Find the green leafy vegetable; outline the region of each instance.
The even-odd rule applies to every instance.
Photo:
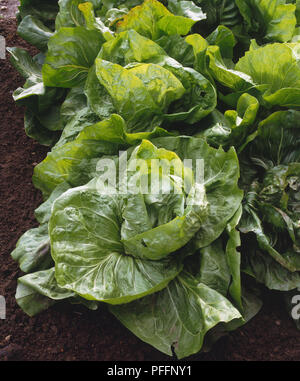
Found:
[[[280,290],[291,315],[292,299],[300,285],[300,72],[299,68],[300,36],[300,2],[293,0],[197,0],[193,1],[123,0],[57,0],[50,1],[20,0],[18,34],[41,51],[33,57],[24,49],[8,48],[12,64],[25,79],[24,85],[13,92],[14,101],[26,107],[24,122],[25,132],[40,143],[51,147],[45,159],[34,168],[33,183],[43,193],[44,201],[34,212],[40,225],[27,231],[19,240],[11,255],[25,274],[18,279],[16,302],[31,317],[58,302],[79,303],[94,311],[102,303],[108,303],[110,311],[133,333],[162,352],[182,358],[209,348],[222,336],[247,323],[259,310],[262,303],[258,297],[262,283],[271,290]]]

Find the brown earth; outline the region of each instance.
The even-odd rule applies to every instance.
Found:
[[[4,17],[5,18],[10,17],[14,17],[17,11],[18,5],[19,5],[19,1],[17,0],[0,0],[0,17]]]
[[[31,319],[16,305],[14,297],[17,279],[21,274],[16,263],[10,258],[10,254],[21,234],[30,228],[36,226],[33,211],[41,201],[41,195],[32,185],[31,178],[34,166],[45,157],[47,149],[34,142],[25,135],[23,125],[23,110],[15,105],[12,99],[12,91],[24,82],[6,59],[0,61],[0,170],[1,174],[0,191],[0,293],[7,299],[7,320],[0,320],[0,360],[83,360],[112,361],[131,360],[135,361],[146,360],[168,360],[171,359],[138,339],[125,328],[109,313],[104,305],[96,312],[90,311],[82,307],[62,303]],[[212,360],[300,360],[300,333],[289,318],[275,295],[267,292],[264,308],[254,319],[245,326],[218,341],[210,353],[196,355],[190,358],[197,361]],[[8,20],[2,19],[0,23],[0,34],[6,38],[7,46],[30,47],[15,34],[16,25],[13,19]]]

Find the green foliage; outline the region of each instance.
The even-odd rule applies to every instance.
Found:
[[[31,317],[62,300],[83,304],[92,310],[107,302],[111,311],[124,325],[140,338],[164,353],[183,358],[210,346],[222,335],[237,328],[252,318],[262,305],[256,294],[256,282],[284,293],[287,306],[291,310],[290,299],[300,285],[300,71],[299,67],[300,37],[300,2],[280,0],[199,0],[195,1],[119,0],[68,0],[52,1],[20,0],[18,34],[42,52],[33,57],[21,48],[8,48],[14,66],[25,79],[25,84],[14,91],[13,97],[17,103],[26,107],[24,125],[27,135],[51,147],[47,157],[34,168],[33,183],[43,193],[44,202],[34,211],[40,226],[26,232],[19,240],[12,255],[26,274],[18,280],[16,299],[22,309]],[[157,194],[148,186],[152,183],[163,186]],[[254,281],[254,287],[249,288],[249,276]]]

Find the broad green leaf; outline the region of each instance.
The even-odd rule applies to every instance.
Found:
[[[123,117],[127,122],[132,130],[136,129],[135,125],[142,120],[143,128],[149,129],[150,125],[149,127],[145,126],[145,119],[148,120],[152,118],[155,114],[162,114],[162,109],[158,106],[143,82],[140,78],[136,76],[129,70],[111,62],[102,60],[97,58],[95,62],[96,64],[96,74],[98,79],[110,95],[116,109]]]
[[[245,93],[239,97],[237,104],[237,110],[228,110],[223,114],[215,110],[205,121],[206,122],[201,131],[196,133],[194,136],[199,137],[204,137],[209,143],[215,147],[221,146],[226,147],[234,146],[239,154],[244,149],[247,144],[250,135],[255,129],[257,125],[255,122],[259,106],[258,100],[254,97],[246,93]]]
[[[79,26],[74,28],[66,27],[60,28],[50,39],[48,45],[48,52],[42,69],[44,85],[53,87],[53,86],[70,88],[80,86],[86,79],[89,69],[93,64],[96,57],[101,47],[103,40],[101,33],[95,30],[88,30],[83,27]]]
[[[177,35],[166,36],[164,35],[159,38],[156,42],[160,47],[164,49],[165,53],[166,54],[174,59],[178,62],[180,62],[182,66],[187,67],[193,67],[194,59],[194,55],[192,47],[186,42],[184,37]]]
[[[233,56],[233,49],[236,44],[236,40],[231,30],[223,25],[219,25],[206,39],[209,45],[214,45],[219,46],[221,55],[224,59],[228,59],[232,60]]]
[[[40,66],[30,55],[27,50],[21,48],[13,47],[8,47],[7,50],[10,54],[10,60],[12,64],[15,68],[25,79],[27,79],[31,77],[37,78],[36,81],[41,78],[41,71]]]
[[[81,131],[86,127],[94,124],[99,121],[99,117],[87,106],[78,111],[68,122],[65,126],[63,130],[59,140],[52,149],[55,149],[69,142],[74,140]]]
[[[49,0],[43,0],[43,3],[39,0],[20,0],[19,12],[22,19],[29,15],[34,17],[42,21],[45,25],[50,26],[54,29],[54,23],[58,10],[58,6],[57,1]]]
[[[144,64],[136,65],[127,69],[115,64],[96,58],[96,74],[100,82],[111,96],[114,106],[126,121],[130,130],[136,130],[141,129],[140,125],[143,124],[143,131],[152,128],[153,122],[147,126],[146,121],[157,116],[155,120],[159,121],[162,117],[163,112],[168,110],[170,103],[182,97],[185,91],[180,81],[169,71],[159,65],[151,64]]]
[[[251,232],[255,234],[257,239],[258,244],[261,250],[265,251],[267,256],[268,254],[283,267],[292,272],[300,269],[300,262],[298,258],[298,263],[294,263],[293,256],[289,259],[289,253],[287,252],[282,254],[272,246],[272,240],[268,236],[265,231],[263,225],[262,227],[262,222],[256,212],[248,207],[244,209],[243,215],[239,227],[240,231],[245,234]]]
[[[123,19],[117,23],[117,32],[121,32],[126,30],[133,29],[140,34],[153,40],[158,39],[162,34],[171,35],[177,34],[182,35],[186,35],[197,20],[182,16],[175,16],[157,0],[145,0],[143,4],[131,9],[129,13],[123,17]]]
[[[150,140],[158,147],[162,147],[176,153],[182,160],[187,158],[192,160],[193,164],[193,170],[196,171],[197,159],[201,161],[197,163],[203,170],[204,185],[209,206],[209,213],[205,223],[200,228],[195,237],[197,247],[200,248],[207,246],[220,236],[226,227],[228,221],[233,217],[239,206],[244,193],[238,188],[239,168],[238,158],[234,149],[232,148],[225,153],[222,148],[217,149],[211,148],[202,138],[180,137],[163,137]]]
[[[163,115],[166,124],[181,120],[191,124],[195,123],[203,118],[213,111],[216,105],[216,91],[212,84],[198,72],[188,67],[184,67],[178,62],[167,56],[161,47],[152,41],[141,36],[136,31],[128,31],[120,34],[116,39],[104,44],[99,56],[122,65],[132,62],[141,62],[152,63],[158,65],[172,73],[181,83],[185,90],[184,96],[171,104],[168,112]],[[98,108],[101,108],[101,102],[98,100]],[[89,92],[97,93],[89,88]],[[143,45],[143,49],[139,48]],[[91,98],[95,99],[95,95]]]
[[[52,30],[47,27],[38,19],[28,14],[21,22],[18,27],[17,33],[25,40],[29,43],[37,48],[42,51],[47,51],[47,46],[49,39],[53,34]]]
[[[59,12],[57,15],[55,22],[56,30],[62,27],[67,27],[86,26],[84,17],[82,13],[78,8],[79,4],[85,3],[87,0],[59,0],[58,5],[59,3]],[[91,0],[88,2],[92,3],[96,10],[100,8],[102,1],[98,0]]]
[[[277,0],[236,0],[236,3],[246,23],[248,32],[253,34],[263,39],[271,41],[285,42],[290,41],[293,35],[296,24],[295,12],[296,8],[294,4],[285,4],[285,1]]]
[[[106,89],[100,82],[96,74],[96,67],[94,64],[90,69],[88,75],[85,85],[84,92],[88,100],[89,106],[94,113],[97,114],[100,119],[104,119],[109,118],[111,114],[116,113],[117,111],[113,103],[112,98],[109,93]]]
[[[193,135],[193,136],[198,138],[201,137],[205,139],[210,145],[216,148],[220,146],[225,147],[228,143],[229,138],[231,133],[231,129],[226,118],[225,118],[224,114],[219,111],[216,108],[212,113],[202,120],[201,126],[201,130]]]
[[[79,112],[83,109],[87,107],[87,99],[84,93],[83,92],[83,88],[81,87],[76,87],[71,89],[68,93],[61,106],[60,111],[61,116],[63,124],[65,125]]]
[[[48,308],[60,300],[66,299],[75,296],[75,294],[58,286],[56,281],[54,268],[50,268],[52,269],[40,271],[30,274],[28,274],[18,279],[18,284],[16,294],[16,302],[29,316],[33,316],[42,311]]]
[[[53,262],[50,253],[50,241],[48,233],[48,223],[41,225],[37,228],[30,229],[24,234],[21,237],[18,241],[15,250],[11,254],[12,258],[19,263],[20,269],[24,272],[34,272],[34,271],[47,269],[51,266]]]
[[[77,181],[74,186],[82,185],[94,176],[89,173],[85,173],[84,168],[82,165],[92,159],[96,159],[96,161],[104,155],[118,155],[120,149],[125,148],[138,143],[143,139],[149,139],[152,137],[168,135],[168,133],[161,129],[156,129],[151,133],[148,132],[131,134],[127,133],[124,120],[118,115],[112,114],[110,118],[93,125],[85,127],[74,140],[67,143],[48,153],[47,157],[39,164],[34,169],[33,181],[36,187],[41,190],[45,196],[49,196],[57,185],[65,181],[71,181],[72,175],[74,173],[78,174]],[[93,170],[96,170],[96,162]]]
[[[40,224],[44,224],[48,223],[49,220],[51,215],[51,211],[52,205],[56,198],[60,197],[59,196],[70,188],[70,186],[67,182],[63,182],[56,187],[51,194],[50,197],[37,208],[34,213],[36,218]],[[45,233],[46,231],[48,232],[46,228]]]
[[[300,272],[291,272],[281,265],[270,256],[263,253],[259,250],[250,249],[243,257],[244,259],[242,265],[242,271],[254,277],[258,282],[262,283],[267,287],[272,290],[287,291],[292,290],[300,286]]]
[[[221,322],[227,322],[241,318],[240,314],[226,298],[216,291],[203,283],[200,283],[190,274],[184,271],[163,290],[158,293],[146,297],[126,305],[110,307],[111,312],[130,330],[141,339],[163,352],[172,356],[172,348],[179,359],[190,355],[196,353],[201,349],[206,332]]]
[[[207,30],[211,30],[215,29],[219,25],[224,25],[231,28],[241,22],[241,17],[237,6],[234,0],[196,0],[195,3],[200,6],[203,11],[206,15],[206,19],[202,23],[203,27]]]
[[[8,48],[11,55],[11,62],[20,73],[22,75],[26,78],[26,81],[22,88],[20,87],[13,92],[13,97],[16,102],[27,107],[28,113],[33,113],[37,123],[42,125],[41,130],[42,130],[48,129],[53,131],[62,129],[62,124],[60,118],[60,105],[65,94],[64,89],[48,88],[44,86],[42,78],[41,67],[39,60],[39,55],[32,58],[26,50],[15,48]],[[38,141],[44,145],[45,139],[37,137],[39,132],[37,126],[36,136]]]
[[[286,107],[295,107],[300,105],[300,82],[299,77],[300,69],[298,65],[298,53],[300,45],[298,43],[284,44],[275,43],[264,46],[257,49],[246,52],[245,56],[240,59],[236,66],[236,69],[245,73],[250,76],[255,83],[257,88],[262,94],[264,100],[267,106],[279,105]],[[275,61],[272,57],[276,57]]]
[[[101,20],[100,18],[95,17],[94,8],[92,3],[90,2],[86,2],[84,3],[80,3],[78,7],[81,12],[82,12],[84,16],[87,29],[92,30],[99,30],[102,34],[105,40],[109,40],[113,38],[113,32],[107,27],[105,25]]]
[[[152,62],[159,56],[166,55],[165,51],[156,43],[150,39],[141,35],[134,30],[129,30],[120,33],[113,39],[103,44],[100,52],[99,57],[105,60],[124,66],[130,63],[135,62]]]
[[[199,34],[190,35],[186,38],[186,42],[190,44],[194,48],[195,62],[195,69],[203,73],[204,75],[208,73],[214,77],[214,79],[224,86],[228,87],[234,91],[246,91],[253,87],[254,83],[250,76],[240,71],[231,69],[227,67],[223,61],[220,51],[220,47],[215,45],[209,47],[208,44]],[[205,61],[207,56],[209,60],[208,65],[204,64],[204,59]]]
[[[97,187],[97,178],[85,186],[71,189],[65,193],[54,202],[49,227],[51,242],[51,252],[55,262],[55,273],[58,284],[66,289],[71,290],[89,300],[98,300],[113,304],[125,303],[162,289],[178,274],[181,269],[179,258],[174,257],[158,261],[153,261],[137,258],[131,255],[126,255],[120,239],[122,199],[117,194],[103,194]]]
[[[168,8],[173,14],[186,17],[191,19],[195,21],[199,21],[205,19],[206,17],[201,8],[195,5],[196,4],[192,1],[185,1],[173,0],[169,0],[168,3]]]
[[[300,152],[299,148],[300,136],[300,111],[288,110],[286,111],[279,111],[275,112],[259,123],[258,130],[258,136],[250,147],[249,157],[253,160],[260,160],[265,163],[272,162],[272,165],[276,166],[282,164],[287,164],[300,161]]]
[[[57,301],[53,299],[47,298],[49,297],[43,295],[32,288],[24,284],[20,281],[17,286],[16,292],[15,296],[16,302],[19,306],[25,313],[31,317],[49,308],[54,305]]]
[[[126,198],[126,204],[123,210],[123,216],[125,220],[121,232],[122,243],[127,254],[149,259],[158,260],[173,252],[177,251],[188,242],[205,222],[208,212],[208,205],[206,200],[205,189],[201,183],[194,183],[192,172],[186,168],[178,156],[174,153],[162,148],[158,149],[149,142],[144,140],[142,144],[134,150],[128,162],[127,190],[129,194]],[[131,164],[142,167],[138,173],[130,173]],[[142,195],[136,192],[136,186],[142,189]],[[143,185],[147,179],[147,186],[145,191]],[[162,210],[163,205],[167,206]]]
[[[248,137],[255,127],[254,124],[257,114],[259,108],[259,104],[258,100],[254,97],[246,93],[244,93],[239,99],[237,103],[237,110],[230,110],[226,111],[224,115],[231,129],[228,143],[236,147],[240,147],[239,152],[243,148],[242,144],[245,143],[247,137]]]
[[[228,267],[226,255],[223,249],[223,243],[221,239],[218,239],[208,246],[200,250],[200,266],[199,270],[195,276],[198,282],[202,283],[226,297],[227,296],[230,283],[231,279],[231,275]]]
[[[54,144],[57,140],[57,135],[55,131],[51,131],[42,125],[40,121],[37,118],[32,111],[28,110],[25,113],[24,120],[24,124],[25,132],[27,136],[38,141],[41,145],[50,146]]]

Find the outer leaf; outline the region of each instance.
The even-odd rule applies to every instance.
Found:
[[[203,23],[203,27],[207,30],[211,30],[215,29],[219,25],[224,25],[230,28],[240,23],[241,21],[241,17],[237,6],[234,0],[196,0],[196,4],[200,6],[205,13],[207,18]]]
[[[48,269],[53,262],[50,253],[50,241],[48,233],[48,225],[44,224],[37,228],[31,229],[26,232],[18,241],[15,250],[11,254],[12,258],[19,263],[20,269],[24,272],[35,272],[33,271]]]
[[[47,51],[47,46],[49,39],[54,33],[47,27],[38,19],[28,14],[21,22],[18,27],[17,31],[20,36],[29,43],[37,48],[42,51]]]
[[[58,136],[54,133],[56,132],[51,131],[43,126],[39,120],[36,117],[30,110],[25,111],[24,124],[26,135],[36,140],[41,144],[44,145],[49,146],[53,145],[56,141]]]
[[[300,124],[299,120],[300,116],[300,111],[288,110],[286,111],[279,111],[272,114],[260,123],[258,129],[258,136],[255,140],[250,148],[249,156],[253,158],[254,162],[257,159],[265,163],[271,162],[274,167],[281,164],[287,164],[300,161],[300,152],[299,148],[300,140]]]
[[[33,59],[30,55],[27,50],[21,48],[13,47],[6,48],[10,54],[11,55],[10,60],[12,64],[25,79],[31,78],[29,77],[41,78],[41,76],[40,65],[35,61]]]
[[[75,293],[63,289],[56,284],[54,267],[50,269],[26,275],[18,279],[18,285],[16,295],[16,300],[18,304],[29,316],[33,316],[38,313],[48,308],[54,304],[59,300],[74,297]]]
[[[234,146],[239,153],[244,149],[248,142],[250,134],[252,133],[256,126],[255,121],[259,106],[258,100],[254,97],[246,93],[244,93],[239,99],[237,103],[237,110],[227,110],[224,115],[217,111],[209,118],[207,118],[207,128],[194,135],[198,137],[203,136],[210,144],[216,147],[220,146],[227,147]]]
[[[66,191],[70,188],[70,186],[67,182],[63,182],[56,187],[51,194],[49,198],[36,209],[35,210],[35,216],[39,223],[42,224],[48,223],[49,220],[51,215],[51,211],[52,205],[56,198],[57,198]],[[46,228],[45,232],[47,231],[48,234],[48,231]]]
[[[292,290],[300,286],[300,272],[291,272],[281,265],[270,256],[263,253],[258,250],[254,250],[248,252],[243,261],[242,270],[248,274],[254,277],[259,282],[263,283],[270,289],[282,291],[287,291]]]
[[[182,272],[178,277],[167,286],[164,290],[160,292],[124,306],[114,306],[110,308],[111,312],[129,329],[136,335],[144,341],[152,345],[161,351],[172,356],[172,347],[179,359],[197,352],[201,349],[206,332],[220,322],[228,322],[241,317],[238,311],[233,307],[229,301],[220,294],[203,283],[201,283],[187,272]]]

